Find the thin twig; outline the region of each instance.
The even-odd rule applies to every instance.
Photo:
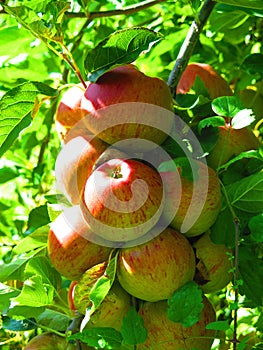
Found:
[[[176,92],[176,87],[180,79],[182,74],[186,67],[192,54],[197,43],[201,32],[216,3],[212,0],[206,0],[199,13],[198,14],[197,19],[194,20],[190,28],[178,55],[176,60],[175,65],[170,75],[168,80],[168,84],[170,88],[173,95],[175,96]]]

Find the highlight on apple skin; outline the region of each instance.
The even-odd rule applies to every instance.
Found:
[[[117,274],[118,280],[124,289],[131,295],[140,299],[153,302],[166,299],[172,296],[175,290],[179,288],[184,284],[193,279],[195,272],[195,258],[193,250],[190,244],[186,238],[178,232],[168,226],[163,232],[153,239],[146,243],[133,247],[121,249],[118,257]]]

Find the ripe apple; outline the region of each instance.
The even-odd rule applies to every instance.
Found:
[[[206,324],[216,321],[216,317],[214,309],[208,299],[204,297],[203,301],[204,303],[204,307],[200,319],[197,323],[190,327],[185,328],[179,323],[172,322],[167,316],[167,301],[161,301],[153,303],[149,302],[145,302],[142,306],[138,313],[143,317],[144,325],[148,332],[146,341],[142,344],[137,345],[138,350],[150,349],[163,350],[190,350],[195,349],[206,350],[210,350],[215,332],[210,330],[206,330]]]
[[[73,206],[66,209],[52,222],[48,237],[48,252],[52,264],[59,273],[70,280],[78,280],[86,270],[92,266],[108,259],[111,249],[107,247],[96,244],[91,241],[95,235],[83,218],[79,206]]]
[[[72,86],[64,92],[58,105],[55,117],[55,124],[59,137],[63,140],[71,128],[79,121],[80,121],[83,116],[81,112],[81,100],[85,92],[85,87],[81,84],[77,84]],[[87,86],[90,82],[86,82]]]
[[[173,99],[168,85],[162,79],[147,76],[141,72],[132,64],[116,67],[102,75],[95,83],[91,83],[87,88],[81,102],[81,108],[85,117],[85,121],[89,130],[106,142],[110,144],[125,140],[126,142],[119,145],[123,150],[132,149],[138,151],[145,151],[150,146],[161,144],[166,138],[174,122],[173,107]],[[143,139],[153,141],[152,145],[143,143]],[[127,139],[131,139],[130,143]]]
[[[93,167],[99,156],[109,147],[102,141],[93,135],[86,129],[83,134],[72,138],[65,143],[57,157],[55,165],[56,188],[63,193],[70,202],[74,205],[79,204],[81,195],[85,182],[92,172]],[[69,135],[72,134],[70,130]]]
[[[197,259],[197,265],[196,282],[201,284],[200,287],[204,293],[211,293],[216,292],[220,290],[225,287],[230,282],[232,278],[232,274],[231,270],[233,267],[233,263],[231,262],[231,258],[232,252],[224,245],[219,244],[215,244],[211,241],[210,236],[210,232],[208,231],[195,242],[194,241],[193,245]]]
[[[118,257],[117,274],[119,282],[126,291],[137,298],[152,302],[166,299],[172,296],[173,292],[187,282],[193,279],[195,272],[195,259],[193,250],[187,239],[182,235],[168,226],[162,233],[148,242],[137,246],[121,249]]]
[[[130,308],[131,302],[131,297],[120,285],[116,280],[114,282],[107,295],[99,307],[91,317],[85,328],[100,327],[112,327],[119,331],[121,328],[123,318]],[[97,280],[100,277],[104,274],[107,264],[105,263],[101,263],[94,266],[85,272],[82,277],[76,285],[73,291],[73,298],[74,308],[82,314],[86,314],[86,308],[91,307],[91,302],[89,298],[90,291]]]
[[[118,159],[113,159],[104,163],[94,170],[88,179],[85,186],[83,194],[83,199],[81,203],[81,208],[85,219],[96,234],[113,243],[120,242],[124,243],[133,240],[138,239],[144,235],[156,224],[160,217],[163,209],[164,201],[164,197],[162,180],[158,172],[149,166],[139,161],[131,159],[126,160]]]
[[[238,155],[242,152],[259,148],[260,144],[259,140],[257,138],[253,132],[249,127],[245,127],[240,129],[234,129],[229,122],[222,126],[218,126],[219,135],[215,145],[207,157],[207,161],[208,165],[214,169],[216,169],[221,165],[225,163],[233,157]]]
[[[177,86],[176,90],[176,94],[185,94],[190,91],[191,88],[194,84],[198,76],[205,85],[207,89],[211,99],[214,99],[221,96],[225,96],[234,95],[228,83],[224,80],[222,76],[217,73],[209,64],[197,63],[190,63],[186,68],[183,73]]]
[[[162,221],[168,224],[175,229],[178,230],[188,237],[197,236],[207,231],[214,223],[221,209],[222,203],[222,198],[219,179],[214,170],[202,162],[194,159],[182,158],[175,160],[179,164],[177,168],[179,176],[175,177],[173,170],[168,170],[161,172],[165,189],[165,205],[162,217]]]
[[[53,349],[60,350],[76,350],[78,349],[76,345],[67,342],[66,338],[50,332],[46,332],[36,336],[24,347],[24,350],[55,350]],[[84,348],[87,349],[89,348]]]

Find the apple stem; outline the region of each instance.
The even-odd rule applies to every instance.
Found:
[[[112,178],[117,179],[122,178],[121,170],[120,166],[118,166],[113,170],[112,174]]]
[[[177,86],[182,74],[186,67],[194,50],[204,26],[214,7],[216,3],[212,0],[206,0],[196,18],[193,22],[182,45],[178,55],[173,69],[168,79],[168,84],[174,97],[176,94],[176,86]]]

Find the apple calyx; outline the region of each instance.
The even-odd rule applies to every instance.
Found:
[[[123,177],[123,176],[121,172],[121,168],[119,164],[113,171],[111,175],[113,177],[111,178],[118,179]]]

